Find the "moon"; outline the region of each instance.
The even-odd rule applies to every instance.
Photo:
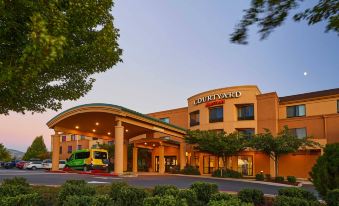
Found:
[[[306,72],[304,72],[304,76],[307,76],[309,74]]]

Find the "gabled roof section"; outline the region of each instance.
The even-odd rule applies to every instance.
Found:
[[[100,103],[93,103],[91,104],[86,104],[73,107],[62,112],[57,115],[47,122],[47,125],[50,125],[51,121],[52,122],[59,117],[73,110],[90,107],[106,107],[111,108],[117,110],[121,110],[119,111],[135,115],[145,119],[159,123],[165,126],[171,127],[175,129],[181,130],[186,133],[186,129],[180,127],[169,123],[164,122],[159,119],[152,117],[149,116],[127,108],[122,106],[112,104]]]

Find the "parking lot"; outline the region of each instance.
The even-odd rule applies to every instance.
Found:
[[[218,185],[220,190],[225,191],[229,191],[236,192],[242,189],[247,188],[253,188],[261,190],[266,194],[277,194],[278,189],[282,186],[267,185],[263,184],[239,181],[234,181],[219,179],[213,179],[198,177],[188,177],[169,175],[140,175],[137,177],[110,177],[89,175],[68,173],[50,173],[43,170],[34,170],[36,171],[29,170],[7,169],[0,169],[0,181],[7,178],[19,177],[23,177],[27,179],[29,183],[33,184],[46,185],[59,185],[63,184],[66,180],[75,179],[80,180],[84,180],[90,184],[109,184],[113,182],[120,181],[125,181],[131,185],[142,187],[153,187],[159,184],[171,184],[176,186],[180,188],[188,188],[193,182],[200,181],[215,183]],[[314,187],[310,185],[304,186],[304,188],[316,194]]]

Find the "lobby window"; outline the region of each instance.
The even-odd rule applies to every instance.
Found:
[[[209,122],[211,123],[218,122],[222,122],[223,120],[223,108],[222,106],[220,107],[213,107],[209,109]]]
[[[72,153],[72,146],[68,146],[67,151],[69,152],[67,153]]]
[[[66,136],[62,136],[62,142],[65,142],[66,140]]]
[[[299,138],[303,138],[307,136],[306,128],[291,128],[290,131],[292,134],[293,135],[294,135]]]
[[[251,156],[238,156],[238,172],[245,176],[252,176],[253,174],[253,157]]]
[[[190,126],[195,126],[200,124],[200,112],[198,109],[197,111],[191,112],[190,115]]]
[[[296,105],[294,106],[287,106],[287,118],[295,117],[299,117],[307,115],[306,114],[306,110],[305,105]]]
[[[165,118],[160,118],[160,120],[166,123],[170,123],[170,119],[167,117]]]
[[[254,104],[248,104],[246,105],[237,105],[238,120],[254,120]]]
[[[255,133],[255,129],[253,128],[239,128],[237,129],[236,129],[240,136],[241,137],[248,139],[253,138]]]
[[[77,150],[81,150],[82,149],[82,145],[77,145]]]

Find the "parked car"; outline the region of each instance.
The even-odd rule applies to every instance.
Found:
[[[42,165],[43,169],[50,170],[52,167],[52,163],[51,159],[45,159],[47,160],[43,160]],[[64,160],[59,160],[59,169],[63,169],[65,167],[66,161]]]
[[[31,169],[33,170],[40,169],[44,168],[42,166],[42,161],[38,160],[31,160],[33,161],[28,161],[25,163],[23,168],[26,169]]]
[[[14,161],[12,161],[4,163],[4,168],[9,169],[14,168],[15,167],[17,162],[19,161],[16,160]]]
[[[20,161],[16,163],[16,168],[21,169],[23,169],[24,165],[26,162],[27,161]]]
[[[91,170],[108,170],[109,163],[108,154],[107,150],[101,149],[82,149],[84,150],[79,150],[72,152],[71,156],[67,159],[66,163],[65,168],[69,168],[86,171]]]
[[[4,167],[5,162],[1,161],[0,162],[0,167]]]

